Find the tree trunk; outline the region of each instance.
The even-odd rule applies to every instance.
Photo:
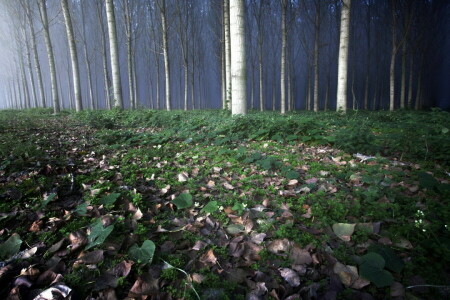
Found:
[[[164,58],[165,76],[165,86],[166,110],[169,111],[171,110],[170,79],[170,71],[168,41],[167,23],[166,16],[166,0],[162,0],[161,3],[162,1],[160,8],[162,27],[163,54]]]
[[[44,35],[47,52],[49,63],[51,82],[51,87],[53,103],[53,109],[55,114],[59,113],[60,109],[59,98],[57,88],[56,69],[54,57],[53,49],[50,36],[46,4],[46,0],[39,0],[39,6],[41,19],[43,26]]]
[[[260,50],[258,55],[259,65],[259,97],[260,111],[264,111],[265,107],[264,91],[263,80],[263,71],[262,52],[262,43],[260,43],[259,48],[260,46]]]
[[[75,41],[74,35],[70,13],[68,4],[68,0],[61,0],[61,4],[65,21],[66,32],[67,36],[70,54],[72,70],[73,86],[74,89],[75,105],[77,113],[83,109],[82,103],[81,88],[79,72],[79,68],[77,51]]]
[[[230,25],[230,0],[224,0],[224,24],[225,46],[225,55],[226,77],[226,108],[229,109],[231,108],[232,100],[232,82],[231,59],[231,48]]]
[[[401,89],[400,104],[400,108],[403,109],[405,108],[406,87],[406,59],[407,51],[406,42],[403,42],[402,49],[402,66]]]
[[[230,0],[230,37],[231,47],[233,50],[231,54],[232,94],[232,115],[243,115],[247,114],[246,83],[246,59],[245,36],[245,9],[244,0]]]
[[[314,112],[318,112],[319,110],[319,55],[319,50],[320,28],[320,0],[316,3],[317,7],[315,19],[315,33],[314,54]]]
[[[109,40],[110,48],[111,65],[113,82],[114,100],[114,105],[116,108],[123,109],[123,103],[122,92],[120,71],[119,62],[119,56],[117,40],[116,24],[114,7],[113,0],[105,0],[106,9],[108,25]]]
[[[282,39],[281,48],[281,63],[280,86],[280,106],[281,114],[286,114],[286,53],[287,35],[286,18],[287,4],[287,0],[281,0],[281,10],[282,8],[281,17],[281,35]]]
[[[123,14],[125,26],[125,31],[127,50],[127,63],[129,95],[130,108],[135,110],[134,85],[133,74],[132,51],[132,39],[131,20],[131,16],[130,16],[128,0],[123,0],[124,6]]]
[[[30,48],[30,44],[28,38],[26,34],[25,25],[23,28],[23,32],[25,40],[25,46],[27,62],[27,67],[29,79],[31,86],[32,95],[34,107],[38,107],[38,103],[37,98],[35,84],[31,59]]]
[[[98,1],[96,2],[97,6],[97,13],[99,25],[101,33],[101,44],[103,71],[104,82],[105,98],[106,109],[112,109],[111,98],[110,90],[111,86],[111,80],[109,75],[107,58],[106,41],[105,34],[106,34],[103,22],[101,2]]]
[[[343,0],[343,4],[341,14],[340,42],[339,50],[338,71],[337,101],[337,111],[341,111],[345,113],[347,109],[347,90],[348,68],[348,56],[349,42],[350,20],[351,4],[351,0]]]
[[[226,86],[226,70],[225,55],[226,57],[225,48],[225,37],[224,30],[222,30],[222,35],[223,35],[222,39],[221,48],[221,91],[222,109],[226,109],[227,107],[226,97],[227,93]],[[222,8],[223,10],[222,17],[223,25],[224,23],[224,14],[225,16],[224,4]],[[193,104],[194,100],[192,97],[192,102]]]
[[[412,52],[410,55],[409,79],[408,98],[408,108],[412,108],[413,90],[413,75],[414,71],[413,64],[414,60]]]
[[[86,68],[89,98],[90,107],[92,110],[95,109],[93,91],[90,60],[89,58],[87,46],[86,28],[85,27],[86,22],[85,15],[85,11],[83,7],[83,3],[80,3],[81,14],[82,20],[82,26],[83,44],[84,56]]]
[[[45,96],[44,92],[44,88],[41,69],[39,57],[38,53],[37,48],[36,38],[34,30],[34,25],[33,20],[31,16],[31,12],[29,10],[29,6],[28,3],[26,7],[26,11],[31,37],[31,43],[34,61],[35,65],[35,69],[37,80],[39,92],[40,101],[41,107],[45,108],[46,106]]]

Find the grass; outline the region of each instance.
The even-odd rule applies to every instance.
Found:
[[[0,111],[0,195],[2,212],[17,212],[17,217],[7,216],[0,218],[1,227],[25,237],[33,221],[40,219],[44,224],[36,234],[28,234],[26,241],[30,247],[42,240],[46,249],[78,229],[87,230],[92,216],[112,220],[115,228],[104,244],[119,244],[113,252],[109,251],[105,259],[117,261],[127,257],[129,246],[150,239],[158,246],[152,264],[156,271],[162,259],[192,275],[201,274],[206,280],[192,283],[177,269],[163,269],[154,283],[160,285],[162,293],[195,299],[195,293],[186,286],[192,284],[202,297],[218,295],[224,299],[243,296],[253,288],[250,283],[241,280],[222,290],[225,275],[238,269],[254,281],[258,270],[282,284],[287,284],[272,266],[291,268],[290,258],[269,252],[267,248],[271,241],[285,239],[302,247],[310,247],[319,258],[328,253],[344,264],[355,265],[354,257],[368,253],[364,243],[377,243],[381,237],[392,240],[391,247],[407,264],[403,272],[394,275],[396,280],[408,287],[412,274],[420,275],[427,284],[445,285],[450,255],[450,218],[448,173],[450,165],[449,113],[437,110],[429,112],[352,112],[348,114],[297,112],[282,116],[273,112],[251,113],[245,117],[232,118],[226,111],[84,111],[80,113],[66,112],[58,116],[52,115],[50,110]],[[381,222],[381,231],[376,233],[363,229],[356,230],[349,243],[337,239],[330,227],[337,223],[371,223]],[[106,264],[99,264],[95,273],[70,267],[77,253],[62,257],[69,267],[63,277],[74,288],[82,285],[84,273],[93,281],[107,270]],[[266,238],[255,249],[237,256],[230,244],[234,238],[244,236],[238,247],[247,247],[253,233],[266,233]],[[147,272],[148,266],[135,264],[127,277],[120,277],[120,297],[125,296],[138,276]],[[171,201],[182,192],[193,195],[193,206],[180,210]],[[377,288],[373,284],[363,289],[376,297],[387,297],[390,288]],[[37,213],[32,210],[50,192],[59,196]],[[304,282],[326,282],[327,274],[306,275]],[[200,209],[212,201],[217,201],[217,209],[209,215]],[[102,205],[102,197],[116,193],[120,195],[113,203]],[[207,249],[213,249],[216,263],[204,263]],[[357,153],[374,156],[366,162],[352,156]],[[91,287],[82,287],[83,295],[98,295]],[[424,297],[442,296],[441,291],[430,289]],[[406,238],[413,246],[406,248],[398,243]],[[191,249],[200,242],[207,246],[199,251]],[[183,172],[189,175],[186,181],[180,181],[178,175]],[[353,289],[345,289],[340,296],[345,298]],[[325,292],[327,285],[322,283],[318,294]],[[83,205],[85,213],[73,213]],[[93,249],[107,249],[102,243]],[[143,215],[136,217],[137,207]],[[8,238],[0,235],[0,243]],[[325,268],[325,260],[317,263]],[[291,180],[299,181],[289,186]],[[64,216],[72,212],[73,217]]]

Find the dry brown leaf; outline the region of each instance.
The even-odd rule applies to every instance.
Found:
[[[199,261],[207,265],[212,266],[216,264],[217,262],[217,258],[215,255],[213,250],[211,249],[210,249],[199,258]]]
[[[286,253],[289,251],[290,244],[289,240],[285,239],[278,239],[269,243],[267,247],[268,251],[275,254]]]
[[[155,295],[159,293],[159,280],[155,278],[151,275],[147,273],[140,275],[133,285],[129,292],[128,297],[134,297],[146,295]]]
[[[288,268],[280,268],[279,271],[282,278],[289,283],[292,287],[296,287],[300,285],[300,278],[298,274],[293,270]]]
[[[215,187],[215,182],[211,180],[207,182],[206,187],[210,189],[211,189]]]
[[[234,188],[232,185],[227,182],[225,182],[224,184],[223,182],[223,187],[228,190],[233,190]]]
[[[71,245],[72,251],[82,247],[87,244],[88,240],[87,239],[86,233],[82,230],[81,229],[75,232],[71,233],[70,232],[69,238]]]
[[[298,265],[303,264],[307,265],[312,264],[313,260],[310,253],[306,250],[296,245],[294,246],[293,246],[290,252],[289,257],[292,261],[292,263]]]
[[[105,252],[102,250],[96,250],[91,252],[85,253],[81,253],[75,263],[76,264],[97,264],[103,261],[104,257],[103,253]]]
[[[397,282],[393,282],[391,286],[390,287],[390,296],[393,297],[404,297],[405,295],[405,291],[404,287],[401,283]]]

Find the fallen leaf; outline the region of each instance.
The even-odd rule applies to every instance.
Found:
[[[128,297],[134,297],[146,295],[156,295],[160,292],[159,287],[159,280],[153,277],[151,274],[146,273],[141,275],[140,275],[131,288]]]
[[[227,182],[225,182],[224,184],[223,182],[223,187],[228,190],[233,190],[234,188],[232,185]]]
[[[181,182],[186,182],[188,180],[189,176],[187,173],[188,172],[183,172],[179,174],[178,175],[178,181]]]
[[[335,223],[332,227],[334,233],[342,240],[348,242],[351,240],[351,236],[354,232],[355,226],[357,224],[339,223]]]
[[[285,239],[278,239],[269,243],[267,246],[268,251],[275,254],[286,253],[289,251],[290,244],[289,240]]]
[[[292,287],[296,287],[300,285],[300,278],[298,274],[293,270],[288,268],[280,268],[279,270],[281,277],[289,283]]]
[[[296,245],[294,245],[290,251],[289,256],[289,257],[292,261],[292,263],[298,265],[303,264],[307,265],[312,263],[314,261],[313,260],[310,254],[307,250],[303,249]]]
[[[405,291],[404,287],[401,283],[397,282],[393,282],[391,286],[390,287],[390,296],[393,297],[404,297],[405,295]]]
[[[90,252],[86,253],[82,253],[78,258],[75,263],[82,264],[97,264],[103,261],[104,257],[103,253],[105,252],[102,250],[97,250]]]
[[[216,264],[217,262],[217,258],[215,255],[213,250],[211,249],[210,249],[199,258],[199,261],[207,265],[212,266]]]

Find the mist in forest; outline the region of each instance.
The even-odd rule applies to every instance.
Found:
[[[226,104],[226,56],[224,0],[116,0],[111,2],[114,8],[117,39],[120,80],[124,108],[181,109],[198,109],[223,108]],[[389,109],[390,92],[394,91],[395,108],[450,108],[450,3],[445,0],[362,0],[351,2],[347,79],[347,107],[354,109]],[[335,109],[338,75],[338,61],[342,0],[245,0],[246,98],[248,108],[258,110],[279,110],[281,90],[282,17],[283,3],[286,3],[286,75],[284,83],[288,110],[304,109],[312,110],[316,101],[318,110]],[[60,0],[0,0],[0,108],[53,107],[55,99],[62,109],[77,109],[73,67],[67,29],[67,20]],[[82,109],[108,109],[115,106],[110,40],[105,0],[67,0],[68,9],[78,61]],[[56,78],[52,81],[45,31],[47,28],[53,51]],[[166,68],[163,50],[167,50],[168,57],[170,100],[166,101]],[[42,6],[46,10],[48,26],[44,24]],[[164,35],[168,41],[164,47]]]

